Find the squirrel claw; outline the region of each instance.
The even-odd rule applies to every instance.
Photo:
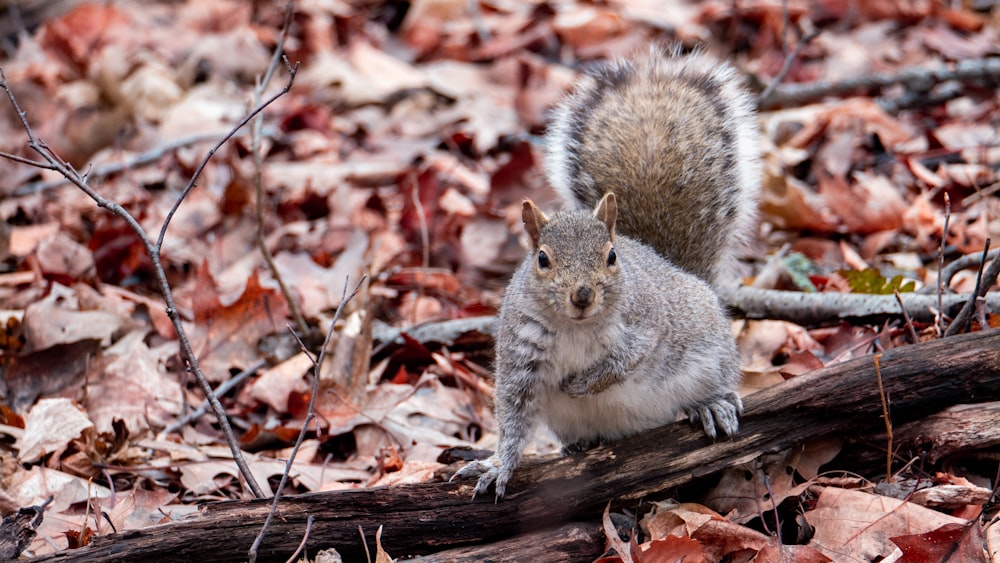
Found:
[[[574,398],[586,396],[592,394],[585,382],[579,375],[572,375],[563,379],[560,384],[560,390]]]
[[[739,426],[738,416],[742,413],[743,406],[739,397],[735,392],[724,396],[717,397],[708,402],[695,405],[686,410],[689,420],[693,423],[701,421],[705,434],[714,440],[717,436],[717,428],[728,437],[734,436]]]
[[[499,502],[505,494],[505,487],[510,475],[501,471],[498,458],[494,455],[485,460],[477,460],[469,463],[454,474],[449,480],[449,483],[457,478],[478,477],[473,493],[473,499],[487,492],[491,484],[495,483],[496,497],[494,502]]]

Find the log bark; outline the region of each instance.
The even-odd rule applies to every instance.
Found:
[[[379,525],[384,526],[382,545],[392,557],[432,553],[459,546],[494,542],[523,533],[551,529],[569,521],[595,519],[611,499],[634,508],[639,499],[663,493],[691,480],[822,435],[860,435],[884,427],[874,359],[867,357],[824,368],[746,397],[742,427],[734,439],[711,443],[701,432],[684,423],[676,423],[579,454],[520,468],[508,488],[508,495],[500,504],[487,497],[470,501],[472,483],[436,483],[306,494],[285,499],[259,554],[260,560],[284,560],[298,547],[308,514],[316,518],[307,544],[310,552],[334,546],[349,561],[365,557],[357,529],[360,524],[371,538]],[[1000,400],[1000,330],[990,330],[891,350],[882,355],[879,365],[894,424],[901,425],[954,404]],[[191,519],[98,538],[87,548],[41,557],[37,561],[232,561],[243,560],[269,508],[267,499],[215,503]]]
[[[922,462],[933,464],[955,454],[972,454],[1000,446],[1000,401],[981,403],[955,405],[921,419],[893,427],[893,447],[894,457],[900,466],[916,458],[924,457]],[[841,453],[832,463],[832,467],[850,467],[854,472],[878,471],[885,467],[887,437],[885,432],[878,432],[864,437],[846,445]]]
[[[572,523],[550,530],[524,534],[492,543],[451,549],[407,560],[408,563],[478,563],[484,561],[499,563],[519,563],[529,561],[544,561],[548,563],[567,563],[583,561],[593,561],[604,553],[606,541],[602,525],[598,520],[590,523]]]

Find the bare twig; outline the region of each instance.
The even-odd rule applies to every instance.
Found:
[[[880,364],[880,360],[882,357],[882,352],[874,354],[874,363],[879,394],[881,400],[882,414],[887,434],[886,481],[891,481],[891,464],[893,453],[893,441],[892,426],[888,408],[888,400],[884,389]]]
[[[782,0],[782,53],[787,57],[789,52],[789,42],[790,22],[788,0]],[[780,82],[780,80],[776,80],[776,82]],[[786,65],[787,63],[787,59],[786,57]]]
[[[297,300],[293,295],[276,265],[272,254],[266,243],[264,232],[264,206],[265,194],[263,186],[263,157],[261,145],[261,133],[263,125],[263,116],[257,116],[251,129],[251,150],[254,166],[254,180],[256,195],[256,218],[257,224],[256,241],[262,255],[288,305],[290,312],[298,330],[304,339],[308,336],[309,329]],[[260,104],[263,94],[282,59],[283,47],[287,37],[294,5],[289,2],[286,6],[282,32],[270,64],[263,78],[259,80],[254,92],[254,104]]]
[[[802,48],[819,35],[820,31],[818,29],[811,32],[802,38],[791,53],[787,53],[783,66],[760,96],[759,104],[763,106],[767,105],[775,90],[778,87],[790,70],[794,62],[798,57]],[[787,21],[787,11],[785,15]]]
[[[979,252],[965,255],[952,261],[940,271],[940,283],[947,289],[950,285],[951,281],[958,272],[967,268],[974,267],[978,267],[983,261],[983,255]],[[986,257],[989,261],[1000,257],[1000,249],[992,249]],[[918,291],[920,293],[929,293],[934,291],[936,287],[928,286]]]
[[[200,133],[188,136],[168,142],[124,160],[94,166],[87,176],[89,182],[94,182],[116,173],[153,163],[172,151],[203,142],[217,140],[224,132]],[[12,193],[16,196],[21,196],[52,189],[69,184],[69,180],[64,177],[58,179],[28,183],[20,187]],[[40,167],[49,168],[46,163],[36,163],[29,161],[28,164],[33,164]],[[11,158],[5,154],[0,153],[0,156]]]
[[[944,335],[948,336],[965,331],[973,314],[980,305],[984,305],[985,297],[991,287],[995,284],[1000,273],[1000,257],[993,259],[989,266],[984,269],[991,239],[986,239],[983,257],[979,270],[974,291],[946,331]]]
[[[363,529],[359,523],[358,527],[358,531],[361,537],[361,542],[364,547],[367,563],[371,563],[371,558],[369,550]]]
[[[912,343],[915,344],[919,342],[919,339],[912,321],[903,302],[898,289],[894,289],[894,296],[899,304],[901,312],[904,318],[904,322],[910,333]]]
[[[943,296],[945,288],[942,282],[942,277],[941,273],[943,269],[945,248],[947,242],[948,230],[948,226],[950,218],[950,198],[948,194],[944,192],[945,210],[945,216],[941,243],[938,260],[938,281],[937,285],[938,307],[936,323],[937,335],[943,334],[944,313],[942,307]]]
[[[215,414],[238,467],[248,486],[256,497],[262,497],[263,493],[252,474],[243,456],[224,410],[202,370],[182,324],[160,257],[160,243],[155,244],[143,228],[127,209],[116,202],[105,198],[93,188],[81,174],[36,136],[7,82],[5,75],[0,67],[0,84],[17,114],[29,140],[28,146],[42,157],[52,170],[57,171],[92,199],[101,208],[109,211],[124,220],[138,237],[149,255],[157,285],[166,305],[166,312],[174,327],[179,341],[181,356],[195,375]],[[254,110],[253,115],[261,111],[262,107]],[[166,229],[166,221],[161,232],[161,237]],[[206,158],[199,170],[207,164]],[[180,204],[180,197],[174,207]],[[226,139],[235,133],[235,129]]]
[[[778,89],[767,100],[761,99],[761,109],[769,109],[780,106],[786,107],[806,104],[824,97],[834,95],[841,95],[864,89],[878,89],[897,84],[904,84],[916,89],[928,90],[928,85],[954,80],[964,82],[979,80],[1000,80],[1000,56],[982,59],[961,61],[952,68],[907,67],[893,74],[881,73],[849,79],[834,83],[822,82],[788,85]]]
[[[210,160],[221,147],[251,120],[273,102],[287,93],[293,85],[299,64],[291,65],[285,60],[286,66],[290,76],[285,86],[278,92],[256,107],[246,116],[228,133],[211,148],[191,177],[187,185],[178,197],[164,219],[156,244],[156,248],[161,248],[164,237],[169,224],[180,205],[196,184],[197,180]]]
[[[245,380],[256,373],[268,364],[267,360],[261,359],[256,362],[242,371],[219,385],[214,391],[216,396],[223,396]],[[189,413],[181,419],[176,421],[165,428],[162,432],[168,434],[179,430],[186,425],[196,420],[205,414],[209,408],[209,404],[207,398],[202,401],[197,409]]]
[[[367,275],[363,275],[352,291],[348,296],[347,291],[349,280],[345,278],[345,283],[340,301],[331,321],[323,346],[318,357],[314,362],[312,389],[306,416],[298,437],[287,462],[280,481],[273,498],[269,512],[259,533],[255,539],[248,553],[250,563],[256,562],[257,553],[268,528],[276,513],[283,489],[286,483],[296,456],[311,423],[315,417],[315,403],[319,388],[321,368],[326,356],[336,325],[346,305],[357,295],[366,279]],[[300,340],[303,352],[312,359],[304,345]]]
[[[0,151],[0,157],[13,161],[35,167],[37,168],[55,170],[48,162],[37,161],[6,152]]]
[[[304,550],[308,540],[311,529],[315,519],[314,515],[310,514],[307,518],[305,531],[302,540],[294,553],[288,558],[287,563],[294,563],[298,557]]]

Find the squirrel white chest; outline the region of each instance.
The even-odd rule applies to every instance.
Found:
[[[597,330],[593,323],[569,327],[554,333],[545,368],[538,373],[543,383],[557,387],[566,375],[584,370],[605,358],[612,344],[624,337],[621,323],[609,323]]]

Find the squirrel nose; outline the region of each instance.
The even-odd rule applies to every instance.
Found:
[[[581,286],[576,289],[571,296],[571,302],[573,306],[579,309],[585,309],[591,305],[594,301],[594,290],[588,286]]]

